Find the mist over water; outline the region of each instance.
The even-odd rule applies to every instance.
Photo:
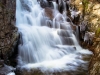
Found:
[[[16,20],[16,25],[18,28],[19,32],[21,36],[20,38],[20,42],[18,48],[18,66],[20,66],[23,68],[29,68],[27,69],[34,68],[39,68],[43,71],[60,71],[64,70],[66,71],[71,70],[75,71],[80,65],[84,68],[82,69],[87,69],[86,65],[87,61],[82,60],[82,55],[88,55],[93,54],[89,51],[81,48],[78,43],[71,27],[70,23],[66,21],[67,15],[66,17],[65,12],[64,10],[63,14],[59,13],[57,7],[58,9],[56,2],[53,2],[54,8],[53,10],[52,8],[53,14],[53,18],[54,19],[50,20],[51,19],[44,14],[46,13],[44,8],[41,8],[40,3],[35,0],[16,0]],[[49,27],[49,25],[50,23],[51,27]]]

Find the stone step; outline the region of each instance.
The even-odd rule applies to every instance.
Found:
[[[71,37],[64,37],[60,36],[61,41],[62,39],[62,44],[65,45],[74,45],[73,38]]]
[[[80,56],[82,55],[82,58],[81,59],[85,61],[89,61],[90,59],[93,55],[93,53],[88,51],[89,50],[84,50],[84,54],[81,49],[78,53],[77,51],[77,55]]]
[[[71,30],[73,29],[71,28],[70,23],[66,22],[65,23],[61,23],[60,25],[60,29]]]
[[[58,35],[59,35],[63,37],[72,37],[73,30],[66,30],[60,29],[57,31]]]
[[[68,52],[69,53],[67,54],[72,53],[76,51],[76,47],[73,45],[57,45],[54,47],[60,50],[64,50]]]

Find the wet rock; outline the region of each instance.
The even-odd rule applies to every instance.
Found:
[[[0,75],[7,75],[9,73],[14,71],[16,69],[10,66],[5,65],[2,67],[0,67]]]
[[[61,41],[62,39],[62,44],[65,45],[74,45],[74,43],[72,37],[60,37]]]
[[[58,0],[58,9],[60,13],[63,13],[64,7],[64,5],[63,0]]]
[[[0,68],[4,66],[4,60],[0,60]]]
[[[31,5],[31,1],[27,1],[27,4],[25,4],[25,2],[23,0],[21,0],[21,4],[22,4],[22,6],[24,6],[24,8],[23,9],[25,9],[30,12],[31,10],[29,5]],[[29,5],[28,5],[29,4]]]
[[[80,38],[80,40],[83,40],[84,38],[85,33],[87,30],[87,22],[83,21],[79,26],[80,30],[79,28]]]
[[[63,37],[70,37],[71,35],[70,34],[72,34],[72,31],[69,30],[63,30],[63,29],[57,31],[58,35],[63,36]],[[71,33],[69,34],[69,33]]]
[[[78,16],[74,16],[74,18],[72,22],[77,25],[79,24],[80,16],[79,14]]]
[[[53,9],[46,7],[45,10],[45,12],[44,12],[46,16],[50,18],[52,20],[54,17],[53,13]]]
[[[40,5],[43,9],[44,8],[48,7],[53,8],[53,3],[49,1],[39,0],[40,1]]]
[[[69,18],[67,18],[67,22],[71,22],[71,19]]]
[[[46,0],[49,1],[56,1],[54,0]]]

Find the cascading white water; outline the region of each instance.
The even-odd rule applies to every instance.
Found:
[[[16,26],[18,27],[19,31],[21,34],[19,48],[18,61],[18,65],[23,67],[32,68],[43,67],[42,71],[43,70],[52,70],[50,71],[59,70],[74,70],[81,64],[86,63],[86,62],[82,60],[82,55],[80,54],[90,54],[92,53],[87,50],[85,50],[80,47],[76,39],[74,33],[73,35],[73,30],[72,30],[69,22],[66,22],[64,15],[63,15],[58,12],[55,14],[54,12],[54,19],[53,21],[48,18],[50,17],[45,16],[45,9],[41,8],[39,2],[36,1],[38,0],[16,0],[17,5],[16,10],[16,17],[17,21],[16,22]],[[47,21],[51,23],[52,25],[56,25],[55,26],[51,26],[55,28],[51,28],[47,27]],[[68,65],[68,64],[72,64],[72,65]],[[55,9],[51,9],[54,10],[55,12]],[[73,64],[75,66],[72,66]]]

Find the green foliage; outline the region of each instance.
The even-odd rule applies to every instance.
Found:
[[[83,0],[82,3],[85,9],[89,9],[88,8],[89,1],[87,0]]]
[[[99,29],[98,27],[95,33],[97,38],[98,37],[100,36],[100,26]]]

